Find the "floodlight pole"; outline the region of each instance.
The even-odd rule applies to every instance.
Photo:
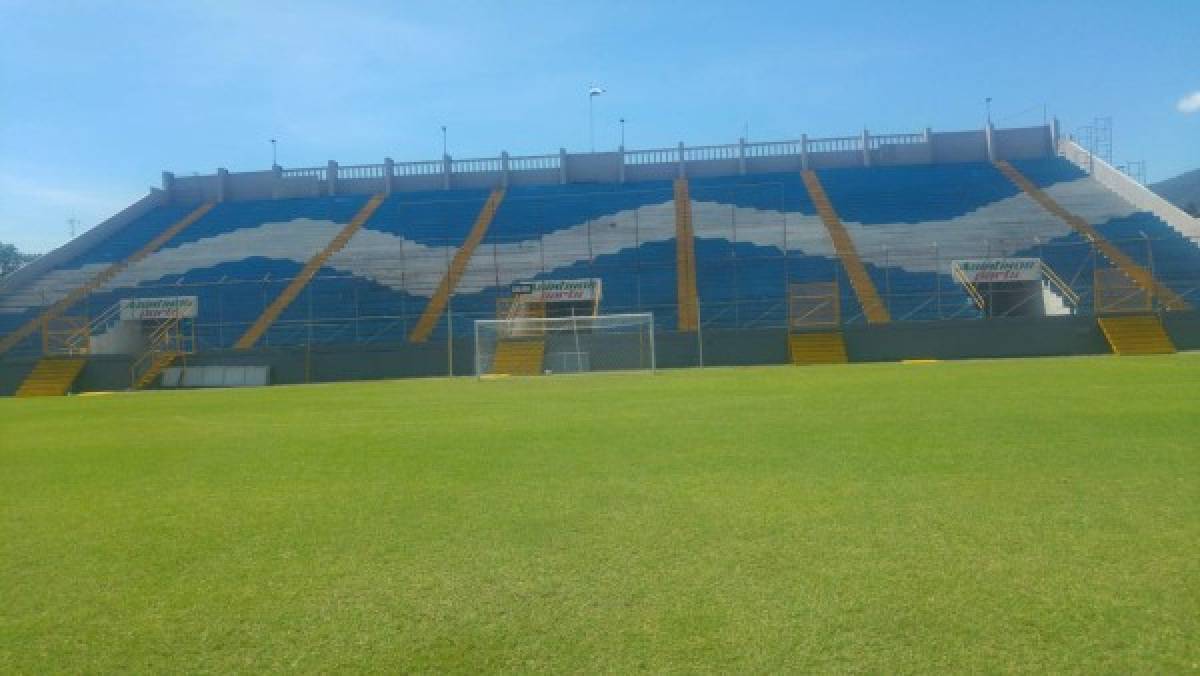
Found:
[[[591,86],[588,91],[589,109],[589,132],[590,152],[595,153],[594,130],[594,98],[604,93],[603,89],[595,86]]]

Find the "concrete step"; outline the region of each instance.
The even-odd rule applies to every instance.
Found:
[[[17,397],[54,396],[62,396],[68,392],[85,365],[85,360],[80,359],[54,358],[48,357],[40,360],[15,393]]]
[[[1130,316],[1101,317],[1098,322],[1115,355],[1135,355],[1168,354],[1176,352],[1175,347],[1157,315],[1132,315]]]
[[[840,363],[847,363],[848,359],[845,348],[844,338],[840,332],[816,332],[795,334],[789,335],[789,350],[793,364],[802,365]]]

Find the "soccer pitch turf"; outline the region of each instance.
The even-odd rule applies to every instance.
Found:
[[[498,380],[418,380],[217,391],[160,392],[0,402],[0,672],[298,671],[976,671],[1181,672],[1200,668],[1200,354],[1157,358],[1094,358],[734,369]]]

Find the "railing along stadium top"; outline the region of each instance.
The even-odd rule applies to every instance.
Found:
[[[861,152],[865,146],[873,151],[889,145],[908,145],[928,142],[928,132],[921,134],[896,134],[872,136],[865,132],[858,136],[832,137],[760,142],[739,141],[733,144],[690,146],[681,143],[675,147],[643,149],[616,149],[623,165],[630,166],[750,158],[782,157],[829,152]],[[387,176],[427,176],[445,173],[474,173],[504,171],[518,171],[559,170],[567,153],[564,149],[558,154],[512,156],[505,154],[495,157],[457,159],[448,156],[442,160],[434,160],[354,165],[336,165],[338,179],[379,178]],[[282,168],[281,173],[284,178],[313,177],[324,181],[328,176],[328,167]],[[602,152],[588,155],[610,154]]]
[[[999,130],[993,128],[935,133],[927,128],[919,133],[872,135],[867,129],[853,136],[775,140],[689,146],[681,142],[674,146],[643,149],[618,148],[599,152],[570,153],[563,147],[556,153],[466,158],[444,157],[434,160],[396,162],[389,158],[380,164],[341,165],[331,160],[325,166],[284,168],[277,165],[268,170],[233,173],[219,168],[215,175],[177,177],[169,171],[162,174],[165,199],[190,202],[309,197],[323,195],[404,192],[578,183],[616,183],[663,180],[689,176],[717,176],[839,167],[963,162],[1053,156],[1058,144],[1058,121],[1050,125]]]

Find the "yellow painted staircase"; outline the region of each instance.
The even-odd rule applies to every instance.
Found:
[[[491,223],[505,196],[505,190],[498,188],[493,191],[481,209],[465,241],[455,254],[446,273],[409,336],[410,342],[425,342],[432,333],[438,319],[446,307],[449,297],[453,293],[475,250],[486,234]]]
[[[848,359],[843,334],[839,331],[819,331],[813,332],[794,333],[789,335],[789,351],[793,365],[833,364],[847,363]]]
[[[97,288],[114,277],[126,267],[143,259],[157,251],[171,239],[198,220],[214,207],[214,203],[205,203],[160,233],[145,245],[122,261],[113,264],[106,268],[81,287],[74,289],[39,315],[0,340],[0,354],[3,354],[45,325],[61,316],[73,306]]]
[[[890,314],[859,256],[853,241],[829,199],[815,171],[805,169],[802,173],[802,178],[812,201],[827,230],[837,254],[844,268],[869,324],[881,324],[890,322]]]
[[[62,396],[68,393],[71,387],[86,363],[85,359],[79,358],[59,358],[47,357],[40,360],[15,393],[17,397]]]
[[[264,311],[234,345],[235,349],[244,350],[252,347],[304,289],[328,259],[343,248],[384,201],[386,195],[378,194],[371,197],[346,226],[319,252],[310,259],[297,275]]]
[[[133,390],[139,390],[144,389],[152,384],[158,376],[180,356],[178,353],[169,352],[156,355],[150,363],[146,370],[136,377],[132,384]]]
[[[1100,317],[1098,322],[1114,354],[1119,355],[1138,355],[1169,354],[1177,352],[1159,317],[1155,315],[1128,315],[1120,316]]]
[[[1190,304],[1170,288],[1157,281],[1149,271],[1138,264],[1108,240],[1088,222],[1066,209],[1054,199],[1031,181],[1007,161],[999,160],[993,162],[994,166],[1013,183],[1048,212],[1057,217],[1093,243],[1098,251],[1138,286],[1145,291],[1156,296],[1166,310],[1187,310],[1191,308]]]
[[[674,183],[674,194],[677,260],[677,301],[678,317],[677,330],[683,332],[693,332],[698,330],[699,318],[694,239],[689,185],[686,178],[677,178]]]
[[[497,375],[501,374],[512,375],[540,375],[543,371],[543,363],[545,352],[545,341],[541,338],[533,339],[506,339],[498,342],[490,373]]]

